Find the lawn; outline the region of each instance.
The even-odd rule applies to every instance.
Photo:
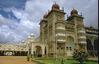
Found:
[[[35,60],[41,63],[46,64],[61,64],[62,63],[62,59],[56,59],[58,60],[51,58],[36,58]],[[79,64],[79,62],[75,60],[71,59],[63,59],[63,63],[66,64]],[[86,61],[85,64],[97,64],[97,62],[95,61]]]

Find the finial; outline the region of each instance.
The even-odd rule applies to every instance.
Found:
[[[82,17],[82,13],[81,11],[81,15]]]
[[[56,1],[54,1],[54,4],[56,4]]]
[[[73,7],[73,11],[75,9],[74,5]]]
[[[62,7],[63,12],[64,11],[64,7]]]
[[[68,19],[68,14],[67,17]]]
[[[73,9],[74,10],[76,10],[74,6]]]
[[[52,6],[52,9],[55,10],[57,9],[58,10],[61,8],[59,6],[56,2],[55,0],[55,2]]]

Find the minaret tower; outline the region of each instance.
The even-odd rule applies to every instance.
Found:
[[[40,23],[40,33],[41,41],[44,42],[45,42],[46,39],[47,41],[48,48],[47,46],[48,50],[47,48],[48,51],[47,52],[49,56],[53,56],[57,55],[58,52],[59,54],[64,55],[65,53],[65,26],[64,19],[65,21],[64,16],[65,15],[64,10],[61,10],[59,5],[55,3],[52,5],[52,9],[47,13],[49,14],[44,15],[44,16]]]
[[[73,10],[71,12],[71,16],[68,17],[67,20],[70,21],[75,24],[75,35],[77,47],[77,49],[82,50],[86,50],[86,38],[84,24],[83,19],[85,19],[81,16],[83,15],[79,15],[77,10],[73,8]]]

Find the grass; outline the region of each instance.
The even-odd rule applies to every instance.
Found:
[[[59,59],[55,60],[54,58],[35,58],[35,60],[41,62],[39,63],[50,64],[61,64],[61,60],[63,59]],[[65,59],[63,60],[64,64],[79,64],[79,62],[73,59]],[[86,61],[85,64],[97,64],[97,62],[95,61]]]

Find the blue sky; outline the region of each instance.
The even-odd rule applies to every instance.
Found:
[[[80,15],[81,12],[84,17],[84,22],[85,26],[92,26],[96,28],[98,28],[98,0],[74,0],[76,1],[72,0],[0,0],[0,43],[18,43],[25,39],[26,39],[27,36],[31,34],[29,33],[34,33],[34,34],[37,38],[39,35],[39,23],[42,18],[43,15],[49,11],[47,10],[50,10],[53,3],[55,2],[59,4],[61,6],[59,7],[64,7],[65,12],[67,13],[66,16],[69,15],[70,15],[70,11],[74,8],[76,8],[78,11]]]

